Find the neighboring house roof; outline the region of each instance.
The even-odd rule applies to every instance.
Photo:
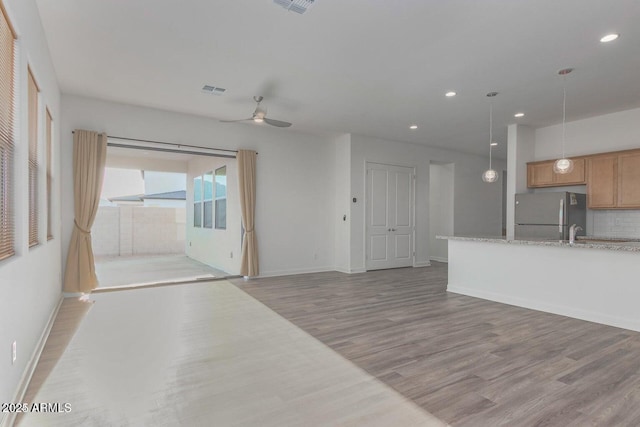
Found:
[[[114,197],[107,199],[111,202],[142,202],[145,195],[141,194],[136,194],[138,195],[131,195]]]
[[[186,200],[186,190],[180,190],[176,191],[165,192],[152,194],[146,194],[142,196],[142,199],[154,199],[177,200]]]

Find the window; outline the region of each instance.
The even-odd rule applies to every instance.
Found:
[[[47,194],[47,239],[49,240],[53,239],[52,218],[52,142],[52,118],[48,107],[46,110],[46,134],[47,164],[46,176]]]
[[[194,221],[194,227],[202,227],[202,178],[203,177],[199,176],[194,179],[194,211],[193,215]]]
[[[205,228],[213,228],[213,193],[214,189],[213,184],[213,172],[209,172],[204,174],[204,192],[203,201],[204,199],[203,223]]]
[[[38,142],[38,97],[39,89],[30,69],[28,71],[28,131],[29,153],[29,193],[29,247],[39,244],[38,237],[38,164],[37,148]]]
[[[14,72],[15,44],[16,36],[0,0],[0,260],[14,255],[14,238],[15,234],[13,212],[13,168],[14,158],[13,154],[14,142],[15,86]]]
[[[226,229],[226,209],[227,187],[226,166],[216,169],[215,174],[215,229]]]
[[[214,224],[216,229],[226,229],[226,186],[226,165],[215,170],[215,181],[214,178],[214,172],[207,172],[203,176],[194,177],[194,227],[213,228]]]

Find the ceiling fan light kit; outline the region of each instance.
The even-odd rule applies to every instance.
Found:
[[[267,113],[267,109],[261,105],[263,98],[262,96],[254,96],[253,99],[257,104],[252,116],[246,119],[234,120],[222,120],[219,122],[227,123],[231,123],[245,121],[252,121],[256,123],[266,123],[272,126],[279,127],[290,127],[292,124],[288,122],[272,119],[266,117]]]

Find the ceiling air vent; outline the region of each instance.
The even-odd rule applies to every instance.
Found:
[[[222,95],[226,90],[225,88],[217,87],[209,85],[204,85],[202,88],[202,92],[207,94],[218,95]]]
[[[303,14],[307,9],[309,7],[313,4],[315,0],[274,0],[274,4],[275,3],[290,11],[295,12],[299,14]]]

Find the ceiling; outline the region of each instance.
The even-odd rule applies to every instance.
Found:
[[[121,0],[99,1],[73,0],[37,0],[62,92],[222,119],[250,118],[255,106],[253,95],[264,95],[269,118],[293,122],[291,129],[316,133],[354,133],[481,154],[488,152],[489,128],[489,91],[500,92],[493,102],[498,157],[506,156],[506,125],[517,122],[538,128],[562,121],[562,79],[556,72],[563,67],[576,68],[566,79],[568,121],[640,106],[640,3],[636,0],[481,0],[418,1],[358,0],[341,1],[319,0],[303,15],[286,11],[269,0]],[[206,95],[200,91],[204,84],[226,88],[223,96]],[[605,44],[598,39],[609,32],[621,33],[618,40]],[[450,89],[458,93],[453,98],[443,96]],[[526,113],[520,120],[512,117],[517,111]],[[252,124],[226,124],[230,126],[267,126]],[[417,130],[409,130],[410,123],[419,125]]]

